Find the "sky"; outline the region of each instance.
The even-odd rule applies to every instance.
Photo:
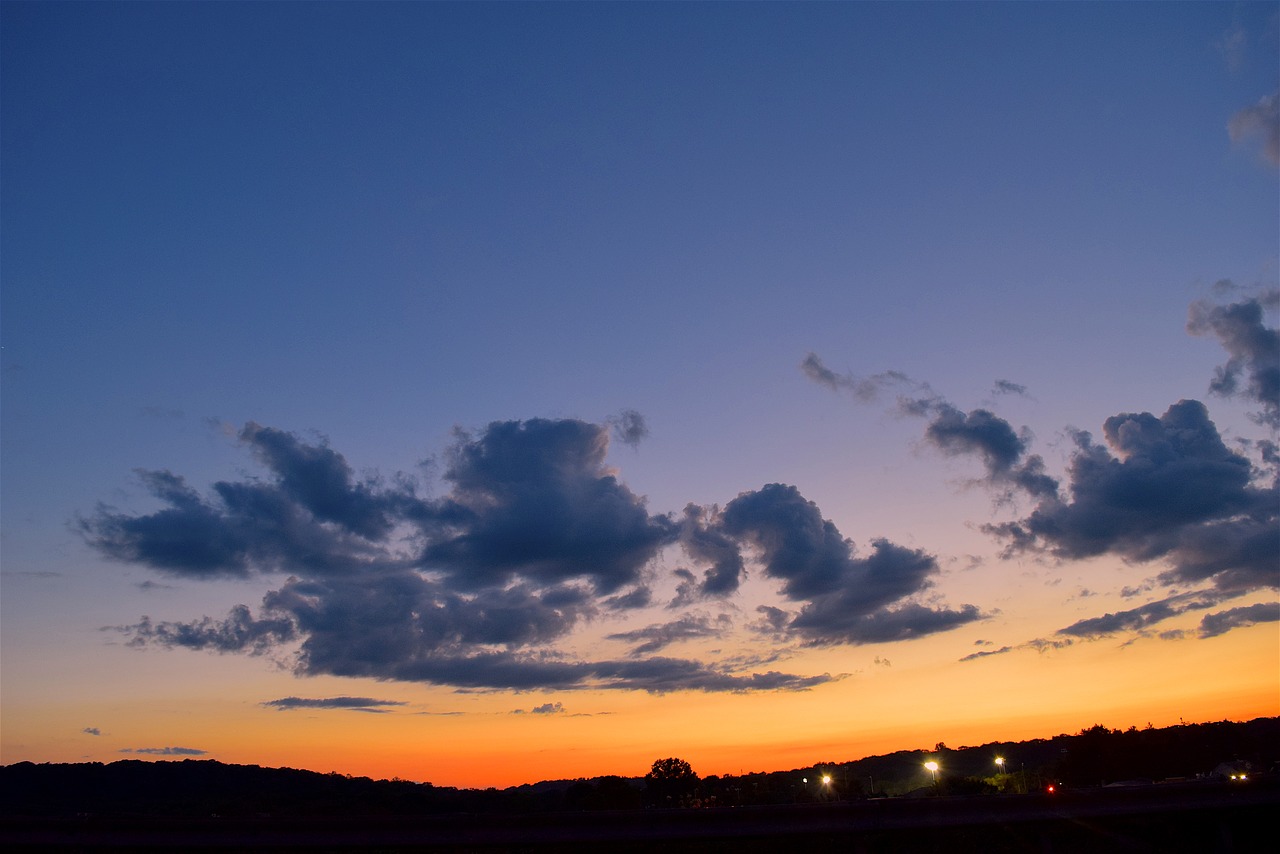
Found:
[[[1280,715],[1279,17],[1275,3],[90,4],[5,2],[0,16],[0,762],[195,758],[477,787],[646,771],[657,757],[681,756],[701,775],[787,769],[899,750],[1043,737],[1093,726],[1156,725]]]

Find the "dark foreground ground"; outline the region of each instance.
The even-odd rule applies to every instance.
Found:
[[[1134,788],[1081,790],[1050,795],[909,799],[732,809],[370,819],[219,819],[183,820],[138,818],[0,819],[0,843],[8,850],[163,850],[457,852],[684,852],[828,851],[909,854],[920,852],[1035,852],[1049,854],[1120,852],[1248,852],[1272,850],[1280,831],[1280,781],[1259,780],[1240,785],[1221,783],[1164,784]]]

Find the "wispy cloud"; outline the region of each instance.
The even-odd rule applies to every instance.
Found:
[[[329,698],[309,698],[289,697],[262,702],[262,706],[278,710],[319,709],[351,710],[365,712],[388,712],[390,707],[406,706],[405,702],[361,697],[340,696]]]
[[[1267,161],[1273,166],[1280,166],[1280,91],[1262,97],[1257,103],[1242,109],[1233,115],[1228,124],[1228,133],[1233,142],[1257,136],[1262,138],[1262,152]]]
[[[902,372],[892,370],[865,377],[837,373],[828,368],[816,354],[810,353],[801,364],[802,372],[811,380],[832,390],[849,392],[860,403],[877,402],[885,392],[896,393],[897,414],[928,419],[924,440],[947,456],[975,456],[982,460],[986,469],[986,483],[1000,489],[1020,489],[1034,497],[1054,495],[1059,487],[1057,481],[1046,474],[1042,457],[1029,453],[1030,431],[1017,431],[1004,419],[987,409],[979,408],[967,412],[956,407],[925,383],[914,380]],[[1006,380],[996,380],[994,388],[996,394],[1026,395],[1026,387]]]
[[[628,643],[637,643],[631,654],[641,655],[655,653],[676,642],[693,639],[721,637],[730,626],[730,621],[727,615],[721,615],[716,621],[705,615],[689,614],[668,623],[650,625],[640,629],[610,634],[607,638]]]
[[[207,755],[208,751],[194,748],[174,746],[167,747],[129,748],[120,748],[119,753],[167,756],[198,756]]]

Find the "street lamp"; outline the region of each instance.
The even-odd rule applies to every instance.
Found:
[[[924,767],[931,773],[935,786],[937,781],[937,772],[939,769],[939,764],[935,761],[931,761],[924,763]]]
[[[1005,771],[1004,770],[1005,760],[1003,757],[997,756],[994,761],[997,766],[999,766],[1001,772]]]

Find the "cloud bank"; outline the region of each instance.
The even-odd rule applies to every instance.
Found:
[[[598,425],[571,419],[494,422],[476,434],[460,431],[445,456],[445,495],[426,499],[407,477],[357,479],[347,460],[324,441],[309,443],[290,433],[250,422],[236,435],[268,475],[215,483],[204,496],[171,471],[140,471],[139,478],[161,509],[139,515],[103,505],[76,525],[88,544],[109,557],[185,579],[287,577],[264,596],[258,609],[239,604],[224,617],[169,622],[148,617],[119,629],[136,645],[258,655],[288,651],[298,672],[433,683],[464,689],[576,689],[740,691],[808,689],[840,677],[738,670],[728,660],[721,665],[658,655],[676,642],[721,636],[732,629],[732,619],[694,614],[609,636],[632,647],[625,657],[585,661],[561,652],[562,641],[589,621],[650,606],[658,553],[677,544],[694,564],[707,567],[699,581],[684,567],[676,571],[687,601],[722,600],[736,593],[752,558],[797,608],[776,630],[808,644],[864,643],[924,636],[982,618],[976,607],[931,608],[916,601],[939,569],[933,556],[877,540],[863,556],[794,487],[776,484],[739,496],[724,508],[689,505],[681,518],[651,512],[605,463],[611,431],[637,437],[644,421],[626,413],[620,421]],[[351,697],[319,702],[286,697],[273,708],[356,708]]]

